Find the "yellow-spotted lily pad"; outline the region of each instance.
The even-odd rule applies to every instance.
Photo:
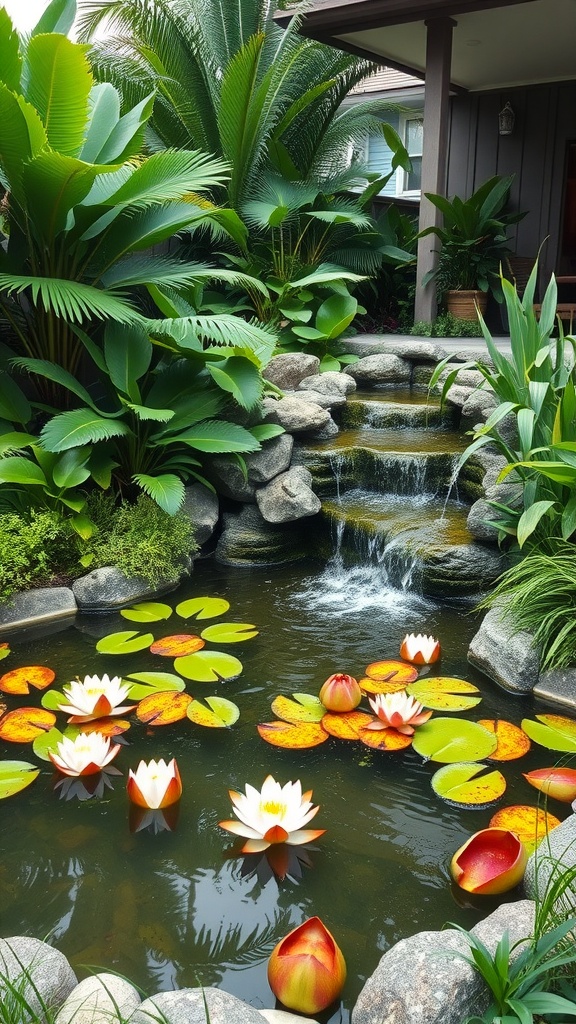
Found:
[[[490,756],[490,761],[508,761],[517,759],[525,755],[531,749],[531,743],[529,738],[523,730],[514,724],[505,720],[479,720],[480,724],[496,735],[497,741],[497,748]]]
[[[298,724],[293,724],[282,721],[275,721],[268,723],[264,723],[257,726],[259,734],[268,744],[287,749],[307,749],[320,745],[329,739],[329,735],[323,728],[320,723],[303,722]]]
[[[201,637],[206,641],[221,643],[234,643],[246,641],[258,635],[258,631],[252,624],[242,623],[223,622],[211,625],[202,630]]]
[[[31,742],[37,737],[50,730],[56,721],[55,715],[48,710],[32,707],[22,707],[5,714],[0,720],[0,739],[10,742],[24,743]]]
[[[100,654],[115,655],[126,655],[138,652],[147,648],[154,642],[154,638],[151,633],[141,634],[136,631],[119,631],[107,635],[99,640],[96,645],[96,649]]]
[[[228,699],[216,696],[205,698],[206,704],[194,699],[187,707],[187,717],[195,724],[211,728],[226,728],[232,726],[238,720],[240,713],[238,706]]]
[[[223,598],[215,597],[197,597],[179,603],[176,607],[176,614],[185,619],[194,617],[197,619],[208,619],[217,617],[225,613],[229,610],[230,606],[229,602]]]
[[[521,724],[522,730],[535,742],[549,749],[561,752],[576,752],[576,721],[563,716],[552,714],[536,715],[537,721],[525,719]]]
[[[496,736],[477,723],[458,718],[435,717],[416,729],[412,742],[413,749],[426,759],[446,764],[464,761],[479,761],[491,755],[497,746]]]
[[[176,658],[174,662],[174,669],[187,679],[199,682],[217,682],[221,680],[232,680],[241,674],[243,667],[239,659],[229,654],[219,651],[210,651],[202,650],[184,657]]]
[[[156,622],[168,619],[172,614],[172,610],[171,606],[163,603],[155,602],[144,602],[125,609],[121,609],[120,615],[130,621],[139,622]]]
[[[192,697],[188,694],[169,691],[150,694],[139,703],[136,713],[139,720],[151,726],[162,726],[172,724],[186,718],[188,705],[192,702]]]
[[[342,713],[325,713],[321,721],[323,728],[331,735],[337,738],[345,740],[357,740],[362,739],[361,730],[373,721],[374,716],[363,711],[353,710],[353,711]]]
[[[494,814],[490,821],[490,827],[496,827],[506,829],[516,834],[530,853],[536,848],[547,833],[560,824],[560,820],[542,808],[529,805],[514,805],[502,808]]]
[[[320,722],[326,713],[326,709],[317,696],[303,694],[293,694],[293,699],[283,695],[277,696],[273,701],[271,707],[273,713],[278,718],[289,723],[296,724],[304,722]]]
[[[428,709],[443,711],[457,711],[468,710],[474,707],[481,701],[481,697],[469,695],[479,693],[478,688],[467,681],[455,678],[443,677],[433,677],[419,680],[408,685],[406,691]]]
[[[128,694],[128,699],[132,701],[140,701],[152,693],[157,692],[175,691],[180,692],[185,689],[185,681],[179,676],[173,673],[152,671],[146,672],[131,673],[125,681],[131,684]]]
[[[500,771],[494,769],[486,774],[480,774],[486,770],[485,765],[474,762],[459,762],[445,765],[436,772],[431,781],[432,788],[436,794],[452,806],[461,806],[479,810],[488,808],[502,797],[506,789],[506,780]]]
[[[15,795],[25,789],[37,778],[40,770],[34,765],[24,761],[12,760],[0,761],[0,800]]]

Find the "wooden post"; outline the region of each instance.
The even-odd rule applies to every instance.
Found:
[[[421,196],[419,230],[441,223],[442,215],[425,197],[424,192],[445,194],[447,170],[449,103],[452,40],[453,27],[457,23],[449,18],[439,18],[426,21],[427,34]],[[415,304],[415,320],[433,321],[437,310],[435,282],[431,282],[424,289],[421,284],[422,277],[436,265],[439,241],[432,235],[419,240],[417,260],[417,280]]]

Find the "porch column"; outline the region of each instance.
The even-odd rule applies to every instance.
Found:
[[[451,57],[453,28],[456,22],[449,18],[439,18],[426,21],[427,35],[421,195],[419,230],[441,223],[442,215],[425,197],[424,192],[445,194],[446,184]],[[436,315],[437,309],[435,283],[431,282],[423,289],[421,285],[422,277],[436,265],[438,241],[433,235],[419,240],[417,258],[417,284],[415,302],[415,320],[432,321]]]

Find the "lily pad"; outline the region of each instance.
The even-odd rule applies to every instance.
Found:
[[[0,690],[5,693],[19,695],[30,694],[30,686],[41,691],[49,686],[55,678],[55,672],[47,666],[28,666],[14,669],[0,676]]]
[[[69,703],[68,700],[62,692],[52,689],[51,689],[42,695],[41,703],[44,708],[51,711],[59,711],[62,705]]]
[[[467,695],[472,693],[479,694],[478,688],[467,681],[455,678],[443,677],[434,677],[423,679],[408,685],[406,691],[428,709],[452,711],[468,710],[480,703],[482,697],[472,697]]]
[[[464,761],[479,761],[490,756],[497,746],[496,736],[477,723],[458,718],[435,717],[417,728],[413,738],[413,749],[426,759],[443,763],[454,763]]]
[[[109,716],[85,722],[78,723],[77,727],[80,733],[91,733],[98,732],[107,737],[114,737],[122,734],[130,729],[131,725],[128,720]]]
[[[151,653],[161,656],[177,658],[192,654],[202,649],[205,645],[205,641],[196,635],[181,634],[177,634],[162,638],[154,642],[150,647]]]
[[[357,740],[361,739],[360,731],[368,725],[373,720],[373,716],[365,712],[355,710],[344,713],[325,713],[321,721],[322,726],[331,736],[345,740]]]
[[[259,631],[252,624],[242,623],[223,622],[214,624],[205,628],[201,634],[202,638],[206,641],[221,643],[235,643],[245,641],[257,636]]]
[[[243,666],[239,659],[229,654],[219,651],[198,651],[185,657],[177,658],[174,663],[175,670],[187,679],[199,682],[217,682],[221,680],[232,680],[241,674]]]
[[[185,682],[181,677],[175,674],[166,672],[146,672],[132,673],[127,677],[125,681],[131,684],[127,699],[139,701],[155,692],[170,691],[177,691],[182,692],[185,688]],[[137,681],[132,684],[132,680]]]
[[[382,680],[374,680],[369,677],[363,677],[358,681],[361,690],[367,694],[385,694],[394,693],[406,690],[407,684],[405,681],[395,681],[394,678]]]
[[[273,713],[280,719],[292,724],[298,724],[304,722],[320,722],[326,713],[326,709],[317,696],[301,694],[294,694],[292,699],[283,695],[277,696],[273,701],[271,707]]]
[[[238,706],[230,700],[215,696],[204,698],[208,707],[197,700],[192,700],[187,709],[187,717],[196,724],[211,728],[226,728],[232,726],[238,720],[240,713]]]
[[[413,736],[405,735],[400,733],[395,729],[372,730],[367,728],[361,729],[359,737],[364,745],[383,752],[396,751],[405,749],[412,744]],[[374,716],[369,717],[374,721]]]
[[[319,723],[308,723],[292,724],[281,721],[274,721],[269,723],[264,723],[257,726],[258,734],[268,743],[275,746],[288,749],[307,749],[320,745],[329,739],[329,735]]]
[[[15,742],[22,743],[31,742],[38,736],[51,729],[56,721],[56,716],[49,711],[42,708],[24,707],[9,712],[0,719],[0,738],[8,742]]]
[[[503,828],[515,833],[530,853],[536,848],[547,833],[560,824],[560,820],[542,808],[529,805],[513,805],[499,809],[490,821],[490,827]]]
[[[154,693],[145,698],[139,703],[136,713],[139,720],[151,726],[160,726],[172,724],[182,720],[186,717],[187,709],[193,698],[188,694],[170,691]]]
[[[497,748],[490,756],[489,761],[508,761],[517,759],[525,755],[531,748],[530,739],[523,730],[514,724],[505,720],[480,720],[479,724],[495,734],[497,741]]]
[[[402,682],[406,684],[412,682],[418,678],[418,669],[412,665],[396,659],[387,659],[369,664],[366,668],[365,673],[367,677],[377,681],[387,681]]]
[[[168,619],[172,614],[172,609],[170,605],[158,602],[141,602],[129,608],[122,609],[120,612],[121,616],[131,621],[138,622],[156,622]]]
[[[179,603],[176,607],[176,614],[185,619],[193,617],[197,619],[208,619],[217,617],[227,612],[230,608],[230,604],[227,600],[217,597],[197,597]]]
[[[481,775],[487,766],[474,762],[459,762],[445,765],[437,771],[432,778],[431,783],[433,791],[450,805],[458,807],[463,806],[479,810],[488,808],[502,797],[506,789],[506,780],[500,771],[496,770]]]
[[[119,631],[107,635],[99,640],[96,645],[96,649],[99,653],[111,655],[126,655],[138,652],[150,647],[154,640],[153,635],[149,633],[143,634],[133,631]]]
[[[4,643],[0,643],[0,660],[2,660],[9,656],[11,652],[10,645],[6,642],[2,642]]]
[[[49,751],[55,751],[58,745],[63,738],[63,733],[55,726],[45,732],[41,733],[34,739],[32,747],[34,754],[42,760],[49,761]]]
[[[533,741],[549,749],[562,752],[576,752],[576,721],[563,716],[545,714],[536,716],[537,721],[525,719],[521,722],[521,728]]]
[[[565,803],[572,803],[576,798],[576,770],[565,766],[554,767],[537,769],[523,775],[526,781],[535,788],[553,798]]]
[[[40,770],[34,765],[25,761],[11,760],[0,761],[0,800],[17,794],[26,788],[38,777]]]

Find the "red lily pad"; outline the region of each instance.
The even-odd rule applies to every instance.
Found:
[[[319,723],[308,722],[293,724],[281,721],[275,721],[268,723],[264,723],[257,726],[258,733],[268,744],[287,749],[305,749],[317,746],[329,739],[329,735]]]
[[[499,809],[490,821],[490,827],[503,828],[515,833],[530,852],[538,845],[548,832],[560,824],[560,820],[542,808],[528,805],[513,805]]]
[[[31,742],[39,735],[51,729],[56,721],[56,716],[49,711],[42,708],[24,707],[9,712],[0,719],[0,738],[8,742],[26,743]]]
[[[205,645],[205,641],[197,635],[178,634],[159,639],[150,645],[150,653],[162,656],[175,658],[182,657],[192,654],[202,649]]]
[[[372,730],[374,729],[362,728],[359,737],[363,744],[371,748],[385,752],[402,750],[408,747],[412,744],[413,737],[399,733],[396,729]],[[369,717],[374,721],[374,716]]]
[[[321,721],[322,726],[330,735],[343,740],[357,740],[361,739],[360,731],[368,725],[373,719],[373,715],[361,711],[355,710],[350,712],[340,713],[325,713]]]
[[[366,668],[365,673],[367,677],[376,681],[387,681],[402,682],[406,685],[418,678],[418,669],[412,665],[396,659],[387,659],[369,664]]]
[[[524,756],[531,749],[531,743],[529,738],[523,730],[514,724],[505,720],[479,720],[479,724],[496,735],[497,743],[496,750],[489,756],[488,761],[510,761]]]
[[[152,694],[140,701],[136,713],[139,720],[151,726],[169,725],[184,719],[187,714],[187,709],[193,698],[189,694],[171,691]]]
[[[506,780],[500,771],[494,770],[485,774],[481,774],[487,766],[473,762],[459,762],[445,765],[436,771],[431,781],[432,788],[436,794],[452,806],[463,806],[479,810],[488,808],[502,797],[506,789]]]
[[[28,666],[11,670],[0,677],[0,690],[6,693],[18,695],[29,694],[31,686],[38,690],[42,690],[49,686],[55,678],[55,671],[45,666]]]
[[[292,699],[283,695],[279,695],[272,701],[271,710],[278,718],[292,724],[299,724],[305,722],[320,722],[325,714],[325,708],[319,698],[302,694],[294,694]]]

